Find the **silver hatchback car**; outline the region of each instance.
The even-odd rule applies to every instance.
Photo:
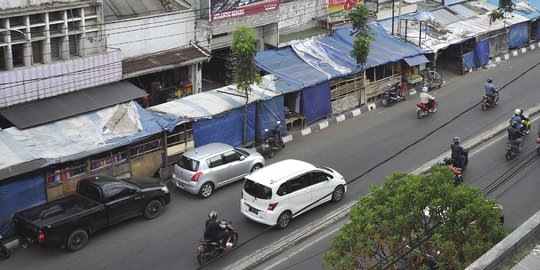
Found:
[[[173,183],[179,188],[193,194],[197,194],[203,198],[207,198],[212,195],[215,189],[225,185],[244,178],[244,176],[263,167],[265,163],[264,157],[256,151],[247,148],[235,147],[221,143],[210,143],[185,152],[175,166],[172,176]]]

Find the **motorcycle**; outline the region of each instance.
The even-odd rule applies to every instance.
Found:
[[[2,241],[0,241],[0,258],[5,259],[9,258],[11,254],[11,250],[2,243]],[[0,235],[0,240],[2,239],[2,235]]]
[[[400,82],[393,84],[389,84],[389,90],[385,91],[383,95],[382,101],[382,105],[386,107],[390,106],[394,103],[396,103],[400,101],[405,101],[406,99],[403,93],[402,89],[400,85]]]
[[[434,113],[437,111],[438,107],[438,103],[434,100],[432,100],[432,109],[429,109],[425,104],[421,103],[420,102],[416,104],[417,108],[416,112],[417,114],[417,118],[420,119],[429,114],[430,113]]]
[[[496,92],[493,98],[489,97],[486,95],[483,96],[483,101],[481,107],[483,111],[487,110],[488,108],[495,107],[499,102],[499,94],[500,93]]]
[[[454,182],[453,182],[455,186],[459,185],[459,184],[463,183],[463,181],[462,170],[454,166],[451,158],[444,158],[444,160],[442,161],[437,162],[437,164],[442,166],[446,165],[454,174]]]
[[[219,245],[219,243],[214,241],[203,239],[199,240],[199,245],[197,249],[197,260],[200,265],[204,265],[224,252],[228,251],[235,247],[238,242],[239,236],[232,226],[232,222],[228,222],[226,225],[226,229],[229,234],[229,237],[225,248]]]
[[[506,152],[505,157],[507,161],[509,161],[513,159],[521,150],[518,146],[513,143],[509,141],[507,141],[506,146]]]
[[[270,132],[271,135],[263,140],[263,142],[261,146],[261,152],[266,155],[270,158],[274,157],[277,151],[285,146],[280,132],[281,122],[277,120],[276,124],[278,124],[270,131],[267,129],[265,129],[265,133],[267,134]]]

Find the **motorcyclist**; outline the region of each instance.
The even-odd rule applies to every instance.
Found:
[[[488,101],[491,103],[493,102],[497,91],[496,87],[492,84],[492,78],[488,78],[487,81],[484,86],[485,91],[485,95],[488,97]]]
[[[454,137],[453,142],[453,144],[451,144],[451,148],[452,152],[451,156],[454,162],[454,166],[459,168],[463,168],[465,161],[465,157],[467,153],[468,155],[468,151],[463,148],[460,144],[460,138],[458,137]]]
[[[209,218],[205,223],[204,239],[209,240],[213,242],[218,242],[221,247],[225,247],[228,237],[228,233],[226,228],[226,224],[222,226],[217,217],[217,212],[213,211],[210,211]]]
[[[515,109],[514,114],[511,116],[510,123],[515,122],[517,123],[517,128],[521,131],[525,130],[524,129],[523,122],[524,117],[522,113],[523,111],[522,109],[518,108],[519,109]]]
[[[435,98],[427,93],[428,92],[428,88],[425,86],[422,87],[422,91],[420,94],[420,102],[428,107],[431,112],[433,108],[433,102],[435,99]]]
[[[519,123],[513,120],[507,130],[508,134],[508,142],[518,147],[518,150],[521,151],[521,148],[523,144],[522,140],[522,136],[526,135],[519,128]]]

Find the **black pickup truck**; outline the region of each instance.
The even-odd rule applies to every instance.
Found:
[[[106,176],[94,176],[78,181],[76,194],[24,210],[15,214],[13,219],[17,233],[23,240],[37,244],[42,247],[51,246],[60,246],[71,251],[76,251],[85,247],[88,242],[89,235],[99,230],[131,218],[143,215],[146,219],[152,219],[158,217],[162,211],[162,207],[170,202],[170,193],[165,185],[152,178],[132,178],[128,180],[119,180]]]

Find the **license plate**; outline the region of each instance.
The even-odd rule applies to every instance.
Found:
[[[247,208],[248,206],[248,211],[254,213],[254,214],[258,214],[259,210],[258,210],[255,208],[251,206],[246,204]]]
[[[183,187],[184,186],[182,182],[179,181],[176,183],[178,187]]]

